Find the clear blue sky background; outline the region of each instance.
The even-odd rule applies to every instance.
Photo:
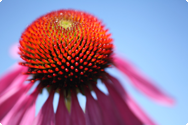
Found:
[[[8,52],[11,45],[19,41],[21,34],[30,23],[38,17],[53,10],[64,9],[74,9],[86,11],[96,16],[103,21],[107,28],[109,28],[113,38],[114,38],[114,43],[116,47],[116,52],[121,54],[132,62],[140,69],[151,78],[166,92],[176,99],[176,105],[170,108],[156,104],[134,88],[117,70],[111,70],[110,72],[117,76],[139,104],[159,125],[186,125],[188,121],[188,55],[188,2],[185,0],[115,0],[111,1],[109,0],[54,0],[1,0],[0,5],[0,74],[2,74],[13,64],[18,60],[11,59]],[[44,92],[43,94],[37,102],[37,111],[39,110],[48,95]]]

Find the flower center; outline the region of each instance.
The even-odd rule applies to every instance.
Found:
[[[59,20],[59,25],[66,29],[71,27],[72,23],[70,21],[66,20],[61,20],[60,22]]]
[[[32,74],[32,82],[39,80],[44,87],[49,86],[55,88],[72,88],[86,86],[90,83],[95,82],[104,72],[104,70],[111,62],[109,57],[112,53],[113,45],[110,36],[101,24],[95,17],[86,13],[76,11],[68,10],[59,10],[61,11],[52,12],[48,14],[39,18],[30,25],[23,33],[20,40],[20,56],[25,61],[18,64],[29,67],[27,74]]]

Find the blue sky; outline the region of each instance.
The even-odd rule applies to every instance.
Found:
[[[118,77],[126,88],[145,111],[160,125],[186,125],[188,122],[188,84],[187,80],[188,76],[188,18],[188,2],[185,0],[159,0],[155,1],[147,0],[142,1],[138,0],[112,0],[102,0],[104,1],[97,0],[93,1],[87,0],[56,0],[52,1],[48,0],[14,0],[16,1],[8,0],[3,0],[0,3],[0,55],[1,59],[0,64],[0,74],[2,74],[13,64],[18,61],[10,57],[8,52],[11,45],[19,41],[21,34],[30,23],[40,16],[54,10],[63,9],[73,9],[85,11],[98,17],[110,30],[116,47],[115,52],[122,55],[128,59],[148,76],[158,84],[156,84],[175,99],[177,100],[175,106],[171,107],[162,106],[155,103],[149,99],[132,86],[124,77],[121,73],[116,70],[109,70],[114,76]],[[41,107],[47,96],[45,93],[40,98],[41,101],[37,101],[37,111]]]

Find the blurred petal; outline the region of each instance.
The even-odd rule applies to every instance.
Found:
[[[144,112],[136,103],[130,96],[127,96],[127,103],[132,110],[143,122],[144,123],[146,123],[146,125],[156,125]]]
[[[104,125],[103,123],[103,119],[101,110],[96,100],[94,100],[94,99],[91,95],[90,91],[88,90],[85,91],[85,92],[87,100],[86,103],[86,110],[85,114],[86,118],[86,124],[89,125]]]
[[[10,54],[12,58],[19,58],[19,53],[18,55],[19,50],[18,46],[19,48],[19,43],[16,43],[12,45],[10,49]]]
[[[72,92],[71,95],[71,116],[70,114],[71,120],[71,124],[74,125],[86,125],[85,120],[85,118],[84,113],[79,104],[78,101],[77,97],[75,92]]]
[[[174,100],[170,97],[166,95],[161,91],[151,82],[140,73],[129,63],[128,62],[117,57],[113,57],[114,59],[114,63],[117,68],[121,71],[128,76],[128,78],[132,81],[133,85],[139,89],[141,91],[152,99],[160,103],[161,103],[165,104],[170,105],[174,104]]]
[[[21,125],[29,125],[27,124],[32,123],[35,117],[35,110],[36,104],[35,104],[37,97],[39,93],[40,92],[36,89],[31,95],[30,94],[28,99],[29,101],[27,105],[27,108],[22,118],[20,123],[18,124]]]
[[[23,118],[25,112],[29,107],[32,103],[34,103],[38,94],[37,92],[37,94],[35,93],[31,95],[27,96],[26,92],[25,94],[22,94],[19,99],[18,101],[11,110],[5,117],[4,119],[3,117],[2,123],[6,125],[18,125],[22,119],[22,116]],[[35,94],[35,95],[33,98],[32,96]],[[26,118],[29,120],[31,118]],[[33,118],[34,116],[34,115],[32,116]],[[27,125],[28,123],[28,122],[27,120]],[[29,115],[31,116],[31,114]]]
[[[115,105],[114,105],[109,97],[109,96],[106,95],[100,91],[97,87],[93,86],[93,88],[97,96],[97,101],[101,109],[103,116],[104,125],[124,125],[123,121],[118,117],[117,113],[118,115],[118,111],[115,111],[116,107],[115,109]]]
[[[13,88],[17,86],[22,86],[25,81],[26,80],[28,76],[26,75],[21,75],[16,78],[15,79],[11,84],[8,88],[7,86],[7,89],[0,94],[0,95],[4,95],[3,94],[8,92],[9,91]]]
[[[1,85],[0,90],[0,94],[2,94],[12,83],[13,85],[17,83],[17,81],[15,82],[14,80],[18,77],[20,77],[22,72],[26,71],[28,69],[26,67],[20,66],[17,64],[15,66],[14,64],[11,68],[11,71],[7,72],[5,75],[0,78],[0,83]],[[26,74],[24,78],[28,76]]]
[[[46,101],[39,112],[37,116],[34,120],[33,124],[31,125],[55,125],[55,116],[53,108],[53,102],[54,92],[51,92],[49,95],[48,99]]]
[[[103,80],[103,81],[108,89],[109,93],[109,95],[116,106],[121,116],[124,121],[124,124],[129,125],[143,125],[143,124],[135,115],[130,109],[125,102],[121,97],[114,87],[109,82],[105,80]]]
[[[26,96],[27,96],[26,94],[22,94],[22,96],[21,96],[16,104],[14,102],[14,106],[8,114],[3,118],[1,122],[3,123],[1,124],[8,125],[18,125],[19,123],[19,121],[22,116],[24,112],[24,110],[26,107],[26,102],[23,101],[26,100]]]
[[[25,95],[28,90],[30,89],[31,85],[32,84],[28,84],[26,85],[18,86],[11,89],[11,90],[0,96],[0,112],[1,110],[0,115],[0,121],[5,117],[8,112],[9,114],[9,112],[15,104],[19,99],[20,98],[24,95]]]
[[[69,125],[70,123],[70,116],[68,111],[65,105],[63,92],[61,92],[60,95],[58,106],[57,111],[55,116],[56,118],[56,125]]]
[[[142,110],[135,102],[130,96],[130,95],[127,94],[125,90],[117,79],[113,77],[108,74],[107,75],[108,79],[109,79],[114,83],[112,84],[114,88],[115,88],[118,93],[119,91],[119,95],[121,96],[131,109],[142,121],[144,123],[147,125],[156,125]]]

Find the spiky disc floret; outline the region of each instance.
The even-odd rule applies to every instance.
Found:
[[[20,55],[24,62],[20,62],[20,65],[27,66],[30,68],[26,74],[33,74],[33,81],[40,80],[44,86],[52,86],[57,88],[66,87],[78,87],[85,84],[89,83],[90,81],[94,81],[104,72],[104,68],[108,67],[111,62],[109,57],[112,52],[113,45],[110,36],[101,24],[101,23],[98,19],[91,15],[83,12],[70,10],[62,10],[49,13],[39,18],[30,25],[23,33],[20,40]]]

